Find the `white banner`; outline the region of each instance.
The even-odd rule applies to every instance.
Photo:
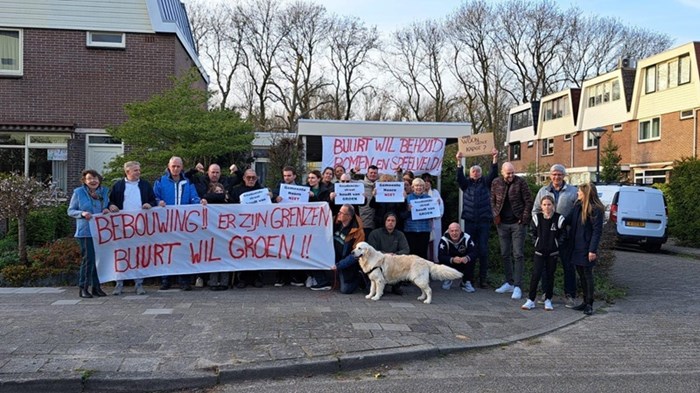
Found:
[[[419,198],[411,201],[411,216],[412,220],[418,220],[432,218],[441,217],[441,215],[438,201],[434,198]]]
[[[190,205],[159,207],[146,210],[93,215],[90,226],[95,248],[98,274],[101,282],[157,276],[245,270],[286,270],[328,269],[334,264],[332,238],[332,217],[327,202],[314,202],[309,204],[261,205],[244,205],[232,204]]]
[[[364,187],[363,183],[356,182],[344,183],[339,182],[334,185],[335,198],[333,202],[337,205],[350,204],[357,205],[361,205],[365,203]]]
[[[376,182],[375,185],[376,193],[375,198],[376,202],[384,203],[389,202],[404,202],[404,186],[403,182]]]
[[[272,204],[270,197],[268,188],[264,188],[260,189],[243,193],[240,196],[241,205],[242,204],[250,205],[255,204]]]
[[[280,186],[280,190],[279,195],[282,199],[279,203],[305,203],[309,201],[309,197],[310,187],[305,186],[293,185],[282,183]]]
[[[376,165],[381,173],[394,174],[398,167],[405,171],[411,170],[416,175],[427,172],[434,176],[440,175],[446,140],[442,138],[422,138],[368,137],[345,137],[323,136],[323,163],[321,167],[334,167],[341,165],[348,170],[359,167],[361,173],[365,173],[369,165]]]

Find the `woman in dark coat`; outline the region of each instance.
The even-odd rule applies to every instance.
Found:
[[[584,294],[584,302],[572,309],[581,311],[590,316],[593,312],[594,289],[593,268],[597,261],[598,248],[602,234],[604,214],[604,206],[598,197],[596,187],[591,183],[586,183],[578,186],[578,198],[573,209],[569,214],[566,221],[570,227],[571,255],[570,261],[575,267],[579,277]]]

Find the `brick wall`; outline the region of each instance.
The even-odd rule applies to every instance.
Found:
[[[20,78],[0,78],[0,107],[4,108],[0,114],[0,123],[19,122],[75,123],[78,128],[101,128],[124,121],[123,104],[137,100],[145,100],[154,94],[172,86],[169,77],[192,64],[175,36],[163,34],[126,34],[126,50],[86,48],[86,32],[80,31],[24,29],[24,75]]]

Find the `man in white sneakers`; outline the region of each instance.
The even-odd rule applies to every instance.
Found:
[[[477,253],[477,249],[469,234],[462,232],[459,223],[453,222],[448,226],[448,230],[444,233],[440,241],[438,249],[438,259],[439,263],[453,268],[459,271],[463,274],[461,285],[462,290],[469,293],[475,292],[472,282],[474,281],[474,266]],[[446,280],[441,287],[445,290],[449,290],[452,284],[452,280]]]

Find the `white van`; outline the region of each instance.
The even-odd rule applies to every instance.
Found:
[[[646,250],[650,252],[658,252],[667,240],[667,228],[668,220],[666,203],[662,192],[657,189],[641,186],[619,186],[619,190],[615,194],[610,205],[610,220],[615,224],[618,242],[639,244]]]

